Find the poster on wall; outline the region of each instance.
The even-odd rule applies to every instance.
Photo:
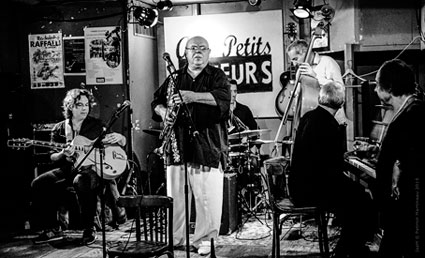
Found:
[[[31,89],[65,88],[63,72],[63,56],[62,33],[52,33],[50,34],[32,34],[28,36],[29,44],[29,53]]]
[[[87,27],[84,29],[85,47],[85,57],[86,79],[86,83],[90,85],[119,84],[123,83],[122,49],[122,39],[120,27]]]
[[[84,37],[63,37],[64,53],[65,71],[64,75],[85,75],[84,42]]]
[[[197,35],[205,37],[208,41],[211,50],[210,59],[211,64],[220,68],[231,78],[236,80],[238,85],[237,101],[249,106],[255,117],[276,117],[275,100],[281,88],[279,79],[284,67],[283,31],[281,10],[268,11],[192,16],[170,17],[164,17],[165,51],[169,53],[174,63],[180,68],[185,64],[184,53],[186,43],[189,38]]]

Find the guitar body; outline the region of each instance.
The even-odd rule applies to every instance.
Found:
[[[105,154],[103,160],[103,165],[102,168],[100,163],[101,154],[100,149],[96,148],[91,152],[87,158],[83,161],[82,166],[94,165],[97,173],[101,178],[101,168],[103,169],[103,178],[109,180],[114,179],[121,175],[124,172],[127,165],[127,157],[125,152],[120,146],[114,145],[106,145],[105,148]],[[76,136],[72,142],[72,145],[79,146],[84,146],[84,148],[77,148],[75,156],[76,160],[75,165],[78,165],[83,159],[90,149],[94,142],[83,136]]]
[[[281,117],[282,117],[285,111],[285,109],[288,105],[289,104],[292,93],[295,88],[294,82],[290,80],[291,74],[290,70],[282,73],[280,77],[280,81],[282,88],[280,92],[278,94],[275,100],[275,109],[277,114]],[[292,118],[293,116],[293,109],[288,109],[289,113],[288,114],[288,118]]]
[[[75,158],[74,166],[78,166],[82,162],[81,166],[89,166],[93,165],[95,170],[100,177],[102,177],[101,173],[101,169],[103,169],[103,178],[110,180],[117,178],[124,172],[127,166],[127,157],[125,152],[119,145],[106,145],[104,149],[104,155],[101,165],[101,154],[100,149],[94,148],[86,158],[85,157],[92,147],[94,142],[83,136],[76,136],[71,144],[75,147],[74,159]],[[58,149],[64,149],[68,146],[67,144],[34,140],[24,138],[22,139],[11,139],[7,141],[7,146],[12,148],[23,149],[33,146],[37,146]]]

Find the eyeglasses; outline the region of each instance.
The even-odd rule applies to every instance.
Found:
[[[210,49],[209,48],[205,46],[190,46],[192,47],[187,47],[186,50],[195,51],[199,51],[197,50],[201,51],[205,51]]]

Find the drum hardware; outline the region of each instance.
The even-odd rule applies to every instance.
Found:
[[[148,129],[143,129],[143,133],[144,132],[151,135],[156,136],[158,136],[159,138],[159,136],[162,131],[162,129],[155,129],[152,128]]]
[[[258,139],[251,142],[251,143],[255,145],[268,144],[287,144],[289,145],[293,143],[293,141],[289,140],[278,141],[270,140],[266,140]]]
[[[258,136],[262,134],[263,133],[269,132],[272,130],[270,129],[258,129],[256,130],[247,130],[239,132],[234,133],[229,135],[228,138],[230,140],[236,139],[240,139],[244,137],[249,137]]]
[[[260,168],[259,163],[260,155],[251,151],[253,141],[248,138],[248,142],[230,145],[231,148],[240,148],[240,151],[229,152],[229,158],[230,170],[233,172],[237,172],[237,176],[238,192],[237,190],[238,202],[240,211],[246,215],[245,220],[242,225],[252,217],[256,218],[261,224],[262,222],[257,215],[260,208],[265,207],[264,191],[261,182]],[[252,131],[243,133],[242,135],[254,135]]]

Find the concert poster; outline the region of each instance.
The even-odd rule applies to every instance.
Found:
[[[38,89],[61,88],[65,87],[64,81],[63,64],[63,54],[62,33],[43,34],[31,34],[28,36],[29,46],[29,61],[30,69],[31,89]]]
[[[84,42],[84,37],[80,36],[81,37],[63,37],[64,53],[65,71],[64,75],[85,75]]]
[[[120,27],[87,27],[84,29],[85,47],[85,57],[86,83],[89,85],[96,85],[119,84],[123,84],[122,43],[122,35]]]

